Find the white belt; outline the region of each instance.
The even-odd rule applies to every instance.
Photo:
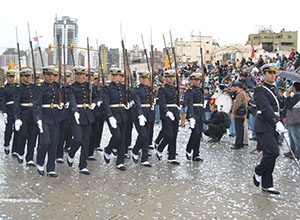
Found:
[[[150,104],[141,104],[141,107],[150,107]]]
[[[275,115],[279,117],[280,117],[280,116],[279,112],[274,112]],[[258,109],[257,114],[262,114],[262,112],[263,111],[259,110]]]
[[[42,108],[52,108],[60,106],[57,104],[50,103],[52,104],[42,104]]]
[[[77,104],[77,108],[84,108],[85,109],[89,107],[89,104],[84,103],[82,104]]]
[[[110,107],[113,108],[121,107],[125,107],[125,105],[123,104],[111,104]]]
[[[6,105],[14,104],[14,101],[8,101],[10,102],[6,102]]]
[[[168,104],[165,106],[170,107],[179,107],[175,104]]]
[[[193,106],[199,107],[203,107],[203,104],[199,103],[194,103]]]
[[[21,103],[21,106],[26,107],[32,107],[33,105],[33,103]]]

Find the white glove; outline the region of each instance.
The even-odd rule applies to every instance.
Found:
[[[182,105],[178,106],[179,105],[176,106],[179,111],[182,107]]]
[[[139,125],[141,126],[145,126],[145,124],[147,121],[147,120],[144,115],[139,115],[141,116],[138,116],[139,121]]]
[[[172,122],[173,120],[174,122],[175,118],[172,112],[168,111],[167,110],[166,116],[170,118]]]
[[[80,114],[77,112],[74,113],[75,120],[78,125],[80,124],[79,117],[80,119]]]
[[[131,105],[131,107],[136,103],[132,100],[130,103]]]
[[[89,105],[89,107],[91,110],[95,110],[94,109],[96,105],[95,103],[91,103],[93,104]]]
[[[101,106],[101,102],[99,100],[97,103],[98,108],[99,107]]]
[[[15,130],[18,131],[19,131],[21,126],[22,126],[22,121],[19,119],[18,118],[15,122]]]
[[[280,134],[284,133],[285,129],[285,128],[281,121],[278,121],[276,124],[276,131]]]
[[[66,103],[64,106],[67,110],[69,108],[69,104],[71,103],[67,102]]]
[[[155,104],[153,103],[152,107],[150,108],[152,112],[155,108]]]
[[[7,117],[8,119],[8,117],[7,113],[3,113],[4,121],[6,125],[8,122]]]
[[[190,118],[189,120],[190,128],[193,129],[195,128],[196,120],[194,118]]]
[[[60,105],[59,104],[57,108],[60,110],[64,107],[64,104],[62,102]]]
[[[40,131],[40,133],[43,133],[42,120],[38,120],[37,123],[38,127]]]
[[[124,105],[124,107],[127,111],[130,107],[130,103],[128,101],[127,105]]]
[[[110,119],[109,120],[111,127],[112,125],[112,128],[116,129],[117,127],[117,123],[116,119],[112,116],[108,118]]]

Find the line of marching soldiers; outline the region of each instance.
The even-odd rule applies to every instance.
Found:
[[[96,160],[93,155],[95,150],[101,150],[100,145],[104,122],[107,121],[111,136],[108,144],[104,149],[104,159],[106,163],[110,163],[112,153],[116,156],[116,168],[125,172],[125,158],[130,158],[128,154],[133,124],[138,134],[131,156],[134,163],[138,163],[140,157],[142,166],[151,167],[148,157],[152,144],[155,115],[153,104],[151,104],[150,75],[148,71],[139,71],[139,84],[131,90],[129,103],[125,105],[126,89],[124,83],[124,73],[118,68],[111,68],[111,82],[103,86],[98,85],[99,81],[98,74],[92,74],[93,78],[92,90],[87,81],[88,71],[85,67],[74,67],[72,71],[66,71],[66,89],[60,89],[58,71],[53,67],[44,67],[43,74],[44,81],[40,82],[41,75],[37,74],[37,84],[31,83],[32,71],[29,67],[20,70],[20,84],[14,83],[16,71],[12,70],[6,71],[6,84],[0,87],[0,106],[6,126],[4,136],[4,150],[7,155],[11,154],[22,164],[25,158],[27,166],[36,166],[40,175],[45,175],[45,164],[47,175],[51,177],[58,177],[55,171],[56,163],[64,163],[63,156],[65,148],[67,152],[67,164],[72,167],[76,152],[80,149],[79,172],[87,175],[91,174],[87,168],[87,160]],[[181,165],[176,158],[176,143],[179,121],[179,108],[176,103],[178,94],[174,85],[175,74],[172,70],[164,71],[165,84],[158,90],[157,97],[162,125],[160,132],[154,143],[158,160],[162,160],[163,149],[168,145],[168,164]],[[203,106],[203,92],[200,86],[201,74],[195,73],[190,76],[192,84],[185,94],[188,108],[187,114],[192,132],[186,148],[186,158],[191,161],[202,161],[199,154],[200,141],[202,136]],[[37,144],[36,163],[34,161],[34,149]],[[13,133],[14,139],[10,150],[10,144]],[[73,73],[75,80],[71,83]],[[47,163],[45,162],[46,154],[48,158]],[[26,156],[24,156],[27,145]]]

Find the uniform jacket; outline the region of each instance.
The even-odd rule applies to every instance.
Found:
[[[10,118],[14,118],[13,105],[13,95],[14,89],[17,85],[16,83],[12,84],[7,83],[4,87],[3,85],[3,92],[2,90],[3,97],[1,98],[3,110],[3,113],[7,113],[9,119]],[[12,103],[12,104],[8,104],[8,103]]]
[[[204,109],[202,105],[202,107],[197,106],[193,106],[193,104],[202,104],[203,106],[204,101],[203,91],[200,87],[192,86],[186,91],[185,95],[185,99],[188,107],[187,112],[187,118],[193,118],[197,121],[200,121],[204,120]]]

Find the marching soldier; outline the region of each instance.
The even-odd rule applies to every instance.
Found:
[[[187,113],[187,118],[189,119],[190,127],[192,131],[191,135],[187,144],[186,151],[186,156],[187,160],[200,161],[204,161],[200,158],[199,153],[200,141],[202,137],[203,123],[202,117],[204,116],[203,101],[204,103],[203,90],[199,87],[200,83],[201,75],[200,73],[193,73],[191,76],[191,82],[192,86],[186,91],[185,95],[185,99],[187,103],[188,108]]]
[[[150,129],[152,128],[152,124],[155,118],[154,108],[151,109],[150,103],[151,99],[151,93],[149,84],[150,82],[149,80],[150,74],[147,70],[138,72],[139,77],[140,85],[136,86],[132,91],[132,97],[134,104],[132,111],[132,116],[133,122],[138,133],[138,136],[135,145],[132,150],[132,159],[134,163],[138,163],[138,155],[140,150],[142,149],[142,156],[141,165],[148,167],[152,166],[148,160],[149,138]]]
[[[168,149],[169,153],[168,158],[168,163],[176,165],[181,165],[176,159],[176,142],[178,130],[179,118],[180,120],[179,113],[177,103],[177,99],[178,95],[176,89],[174,85],[175,78],[175,74],[172,70],[168,70],[164,72],[164,76],[166,83],[158,91],[158,101],[160,112],[160,117],[162,121],[162,126],[161,135],[159,135],[162,140],[159,144],[156,150],[156,155],[158,160],[162,160],[162,153],[165,147],[168,145]]]
[[[38,133],[38,129],[33,117],[33,113],[32,109],[33,105],[33,90],[35,85],[32,83],[30,83],[31,81],[32,70],[29,68],[25,68],[20,71],[21,83],[15,87],[13,96],[14,100],[15,129],[17,131],[19,131],[19,143],[17,152],[18,156],[18,162],[21,163],[23,162],[24,156],[23,157],[26,143],[27,145],[26,164],[29,166],[35,166],[33,159],[34,154],[34,150],[36,143]]]
[[[255,123],[255,129],[257,140],[261,145],[263,149],[263,157],[259,165],[255,167],[255,172],[253,178],[254,184],[258,187],[261,183],[262,187],[262,190],[273,194],[280,194],[280,192],[273,187],[273,177],[272,175],[277,157],[279,156],[278,139],[279,134],[283,133],[285,129],[283,125],[280,120],[280,98],[277,90],[274,85],[276,77],[276,69],[274,64],[266,64],[261,67],[262,73],[263,71],[264,83],[256,87],[254,93],[254,98],[258,109],[256,118]]]
[[[5,124],[4,141],[4,151],[7,155],[11,152],[9,147],[12,135],[14,133],[13,143],[12,150],[12,156],[17,157],[17,153],[16,153],[18,145],[18,132],[14,131],[13,133],[13,126],[15,122],[14,118],[13,105],[14,104],[13,97],[13,91],[17,84],[15,82],[14,84],[14,79],[16,71],[14,70],[7,70],[6,73],[6,78],[7,82],[6,85],[2,85],[2,91],[3,95],[1,99],[2,103],[3,112],[2,112]]]
[[[79,166],[79,172],[86,175],[91,174],[87,168],[87,161],[89,144],[91,132],[91,126],[95,119],[92,111],[96,107],[97,98],[95,93],[92,94],[92,97],[90,97],[89,84],[85,81],[86,77],[87,69],[83,67],[74,67],[73,69],[75,76],[75,82],[67,88],[67,96],[69,100],[70,104],[70,116],[72,133],[74,138],[71,145],[71,148],[68,154],[67,162],[70,167],[73,165],[74,157],[79,148],[81,147],[80,159]],[[92,104],[89,103],[90,98],[92,99]]]
[[[62,107],[63,109],[63,104],[59,103],[59,85],[53,81],[54,77],[53,76],[55,71],[53,67],[44,67],[43,70],[44,82],[34,87],[33,92],[33,110],[34,119],[38,126],[40,133],[39,138],[39,142],[37,152],[37,159],[36,164],[38,173],[43,176],[45,171],[44,170],[44,166],[46,154],[48,155],[48,160],[46,168],[47,170],[47,175],[51,177],[57,177],[55,170],[55,163],[57,147],[58,143],[59,132],[59,126],[60,122],[64,120],[64,116],[61,112]]]
[[[122,84],[120,82],[123,74],[120,69],[115,68],[110,70],[111,74],[111,78],[112,82],[106,85],[103,89],[103,109],[105,116],[108,120],[108,125],[112,136],[107,147],[104,150],[104,159],[106,163],[110,163],[110,156],[112,152],[113,148],[117,148],[117,155],[116,168],[122,171],[126,171],[126,167],[124,166],[125,154],[125,144],[126,124],[128,117],[125,107],[128,108],[125,105],[125,86]]]

